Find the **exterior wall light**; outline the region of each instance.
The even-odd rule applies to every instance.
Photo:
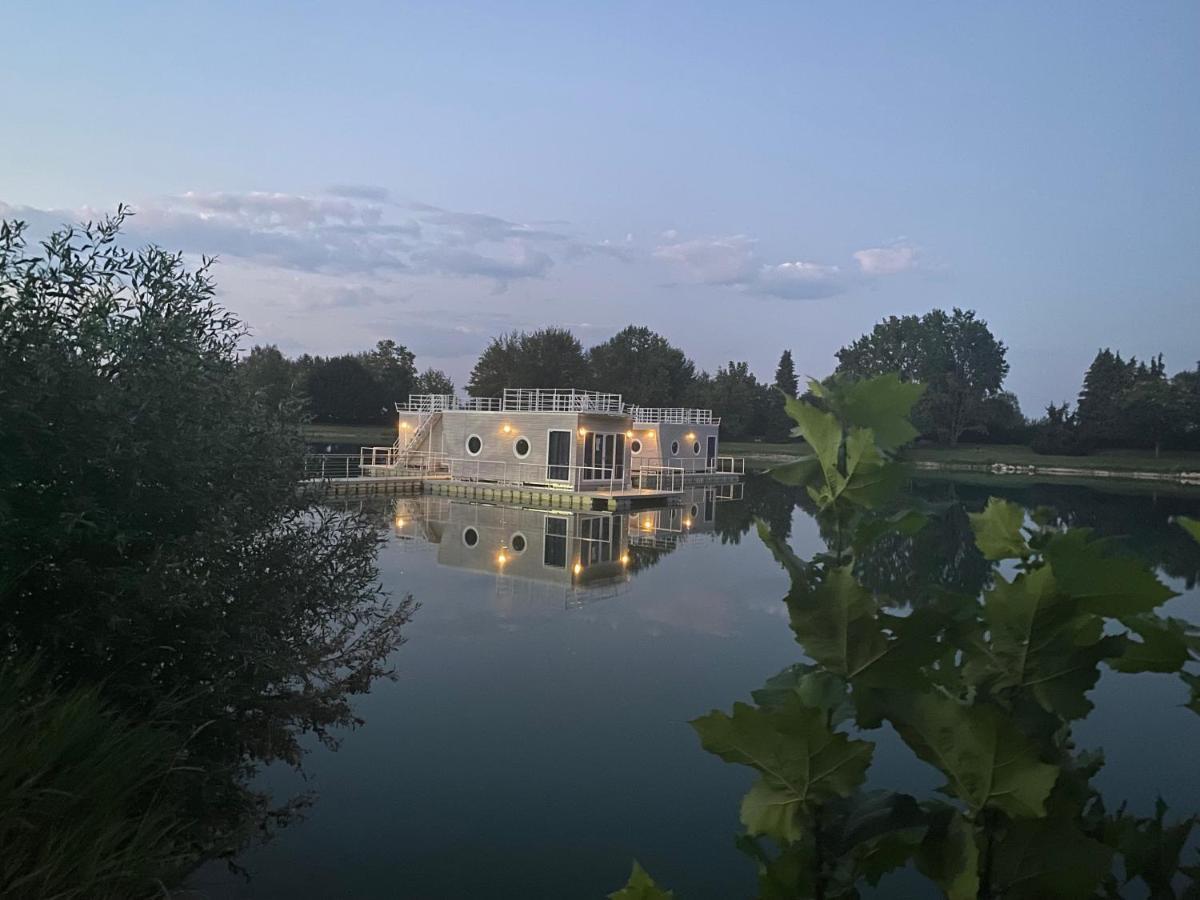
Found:
[[[580,562],[576,562],[573,567],[573,574],[577,576],[581,574],[583,568]]]
[[[625,566],[629,565],[630,559],[629,554],[625,552],[620,558],[621,564]]]
[[[626,432],[626,437],[631,439],[634,437],[634,433],[631,429]]]
[[[586,436],[588,430],[584,427],[578,428],[578,433],[580,437]]]
[[[512,429],[509,424],[503,424],[502,431],[506,434],[511,433]]]
[[[502,566],[509,560],[503,549],[497,554],[497,563]]]

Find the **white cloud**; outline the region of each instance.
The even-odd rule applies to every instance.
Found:
[[[745,292],[789,299],[819,299],[840,293],[845,289],[839,267],[804,261],[795,261],[772,264],[761,262],[756,251],[756,240],[744,235],[733,235],[724,237],[695,239],[661,245],[652,253],[655,258],[673,264],[688,282],[739,288]]]
[[[916,247],[906,242],[900,242],[886,247],[870,248],[856,251],[853,255],[862,273],[867,275],[880,276],[900,273],[917,267],[919,253]]]
[[[844,291],[845,287],[841,280],[839,267],[801,261],[762,266],[755,280],[747,287],[754,292],[789,299],[820,299],[836,295]]]
[[[661,245],[652,252],[655,258],[675,264],[689,281],[706,284],[729,285],[739,284],[752,277],[755,269],[754,240],[742,234],[723,237],[703,238]]]

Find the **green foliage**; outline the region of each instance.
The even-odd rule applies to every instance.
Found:
[[[606,341],[590,349],[587,355],[591,384],[595,389],[621,394],[630,402],[649,407],[679,406],[691,388],[695,375],[695,366],[682,351],[672,345],[662,336],[645,327],[630,325]]]
[[[927,389],[914,416],[918,429],[954,446],[967,429],[981,425],[983,403],[999,394],[1009,368],[1005,358],[1007,348],[992,335],[985,321],[976,318],[975,312],[955,308],[950,314],[936,309],[922,316],[891,317],[876,325],[872,332],[838,351],[838,373],[858,378],[894,374],[904,381],[922,383]]]
[[[1176,520],[1181,527],[1200,544],[1200,520],[1193,519],[1185,516],[1179,516]]]
[[[608,895],[609,900],[671,900],[674,896],[673,892],[664,890],[658,887],[635,859],[631,875],[625,887]]]
[[[799,695],[786,697],[781,704],[764,709],[736,703],[731,717],[717,711],[691,721],[706,749],[728,761],[754,767],[761,775],[742,803],[742,820],[751,834],[764,834],[786,841],[797,839],[804,829],[802,814],[813,805],[832,798],[848,796],[861,784],[873,750],[872,743],[852,739],[829,728],[827,711],[805,705]]]
[[[1029,555],[1030,549],[1022,532],[1025,519],[1024,510],[1017,504],[992,497],[982,513],[968,514],[977,545],[987,560],[1023,559]]]
[[[241,370],[236,353],[244,328],[216,303],[207,270],[187,271],[180,256],[154,248],[131,252],[119,245],[120,214],[113,220],[52,234],[37,253],[27,252],[21,225],[0,224],[0,661],[39,658],[54,674],[54,686],[66,696],[90,690],[125,720],[157,722],[176,746],[187,745],[187,765],[203,774],[169,796],[193,858],[230,855],[271,818],[270,801],[249,786],[262,759],[299,765],[306,733],[331,742],[330,731],[356,722],[350,699],[384,675],[412,606],[381,594],[374,561],[381,535],[366,518],[331,511],[296,489],[305,451],[296,408],[276,401]],[[39,818],[29,841],[54,842],[52,823]],[[132,738],[127,745],[131,772],[145,772],[145,758]],[[10,731],[3,739],[18,743],[27,737]],[[101,890],[80,882],[84,895]],[[159,871],[165,881],[181,873]]]
[[[159,880],[170,873],[184,872],[195,859],[185,825],[170,804],[178,780],[194,777],[179,765],[185,757],[183,742],[166,730],[127,722],[102,701],[95,687],[56,692],[47,688],[46,673],[28,662],[0,666],[0,812],[0,895],[16,900],[53,897],[98,900],[161,896]]]
[[[429,367],[416,377],[413,384],[412,393],[417,394],[450,395],[455,394],[455,384],[444,371]]]
[[[1034,817],[1044,815],[1046,799],[1058,775],[1058,768],[1039,761],[1037,749],[999,709],[990,705],[968,704],[932,693],[890,692],[885,699],[886,716],[917,755],[943,772],[949,780],[944,790],[964,803],[972,817],[987,808],[998,809],[1013,817]]]
[[[467,389],[473,397],[500,397],[506,388],[536,388],[589,387],[591,383],[590,370],[581,345],[569,330],[550,327],[530,332],[514,332],[494,338],[481,355],[471,373]]]
[[[964,587],[946,578],[917,591],[910,579],[887,578],[897,594],[868,589],[860,575],[889,541],[913,541],[947,517],[948,511],[875,486],[899,484],[890,454],[904,429],[873,426],[892,414],[881,397],[896,395],[897,379],[856,384],[867,396],[850,403],[836,380],[815,391],[814,403],[792,399],[787,406],[812,454],[774,473],[790,486],[806,488],[828,548],[805,560],[762,520],[758,532],[792,582],[785,601],[794,635],[808,661],[789,666],[752,694],[755,705],[735,703],[731,715],[716,711],[693,721],[704,748],[729,762],[750,767],[760,775],[742,800],[739,846],[758,866],[759,898],[856,897],[859,883],[877,884],[889,871],[912,864],[951,898],[1122,896],[1115,872],[1165,898],[1171,883],[1200,874],[1179,859],[1195,820],[1166,824],[1161,810],[1151,819],[1108,813],[1091,782],[1104,761],[1075,747],[1071,725],[1092,710],[1088,695],[1105,664],[1117,672],[1175,672],[1192,690],[1191,707],[1200,711],[1200,678],[1182,667],[1200,658],[1200,632],[1189,623],[1156,612],[1173,594],[1148,568],[1085,528],[1062,528],[1052,511],[1038,510],[1029,518],[1019,505],[992,498],[981,513],[954,518],[982,571]],[[943,799],[858,790],[868,777],[874,744],[864,734],[888,722],[912,753],[944,774]]]

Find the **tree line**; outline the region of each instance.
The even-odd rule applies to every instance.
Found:
[[[912,416],[922,440],[953,446],[964,440],[985,443],[1029,444],[1043,454],[1079,454],[1107,448],[1200,448],[1200,366],[1168,376],[1162,355],[1144,362],[1102,349],[1086,373],[1076,408],[1052,403],[1038,419],[1026,418],[1015,395],[1003,386],[1009,372],[1006,346],[973,310],[956,309],[885,318],[869,332],[837,351],[838,366],[828,381],[863,379],[895,371],[904,380],[926,385]],[[784,410],[783,398],[803,393],[791,351],[783,349],[772,379],[760,381],[747,362],[731,360],[713,373],[698,368],[683,350],[647,327],[630,325],[607,340],[587,349],[571,331],[556,327],[511,332],[493,338],[480,355],[469,376],[465,391],[475,397],[500,396],[506,387],[576,387],[622,394],[627,402],[650,406],[710,408],[722,419],[722,433],[728,440],[790,440],[792,425]],[[294,392],[306,399],[314,422],[346,424],[391,424],[394,402],[414,393],[452,393],[455,385],[444,372],[431,368],[418,373],[413,352],[392,340],[383,340],[371,351],[332,357],[303,356],[288,360],[275,346],[255,347],[239,366],[252,387],[279,403]]]

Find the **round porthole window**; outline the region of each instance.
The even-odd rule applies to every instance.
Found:
[[[637,455],[641,453],[642,449],[642,444],[640,440],[635,439],[630,442],[630,447],[632,454]]]
[[[690,513],[693,520],[698,516],[699,511],[698,506],[693,504],[690,509]]]
[[[474,548],[479,543],[479,536],[477,530],[473,527],[468,527],[464,529],[462,536],[463,544],[469,548]]]
[[[510,548],[514,554],[520,554],[524,552],[527,546],[527,540],[524,534],[520,532],[514,532],[510,538]]]
[[[673,441],[671,445],[671,456],[678,456],[679,452],[679,446],[680,446],[678,441]]]
[[[468,453],[473,456],[479,455],[483,446],[481,437],[476,434],[471,434],[466,441],[466,449]]]
[[[699,455],[701,451],[701,445],[699,441],[695,441],[693,445],[693,451],[694,455]]]
[[[524,436],[520,436],[514,441],[513,448],[514,455],[518,458],[523,459],[529,456],[531,445],[528,439]]]

